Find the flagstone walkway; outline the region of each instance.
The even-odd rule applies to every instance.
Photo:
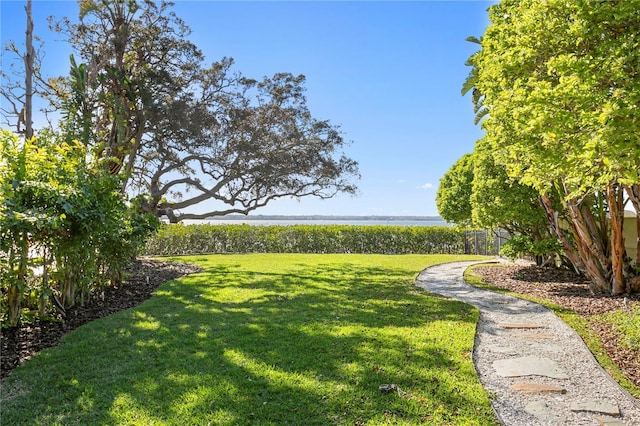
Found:
[[[473,360],[480,379],[492,401],[493,407],[500,421],[507,426],[559,425],[586,425],[627,426],[640,425],[640,403],[620,387],[599,365],[576,332],[545,307],[532,302],[470,286],[462,278],[464,270],[477,262],[457,262],[430,267],[419,274],[415,284],[431,292],[470,304],[481,310],[476,332]]]

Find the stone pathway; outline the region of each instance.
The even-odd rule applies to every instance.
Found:
[[[458,262],[430,267],[419,274],[415,284],[431,292],[468,303],[480,309],[480,319],[477,326],[473,358],[480,379],[491,399],[493,407],[500,421],[507,426],[560,425],[640,426],[640,403],[623,390],[598,364],[577,333],[550,311],[538,304],[470,286],[461,278],[465,269],[476,262]]]

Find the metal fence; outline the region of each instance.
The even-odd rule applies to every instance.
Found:
[[[508,241],[510,237],[507,231],[502,229],[496,230],[477,230],[465,231],[465,254],[486,255],[499,255],[503,244]]]

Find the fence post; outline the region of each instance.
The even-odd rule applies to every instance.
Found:
[[[477,231],[478,230],[474,231],[474,252],[473,254],[477,255],[478,253],[478,238]]]
[[[489,253],[489,231],[487,230],[484,231],[485,239],[485,255],[488,255]]]

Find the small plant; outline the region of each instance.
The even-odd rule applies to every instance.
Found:
[[[635,306],[625,310],[620,310],[604,315],[603,319],[608,322],[614,325],[615,329],[623,336],[623,344],[630,349],[639,353],[640,353],[640,305],[636,304]]]

